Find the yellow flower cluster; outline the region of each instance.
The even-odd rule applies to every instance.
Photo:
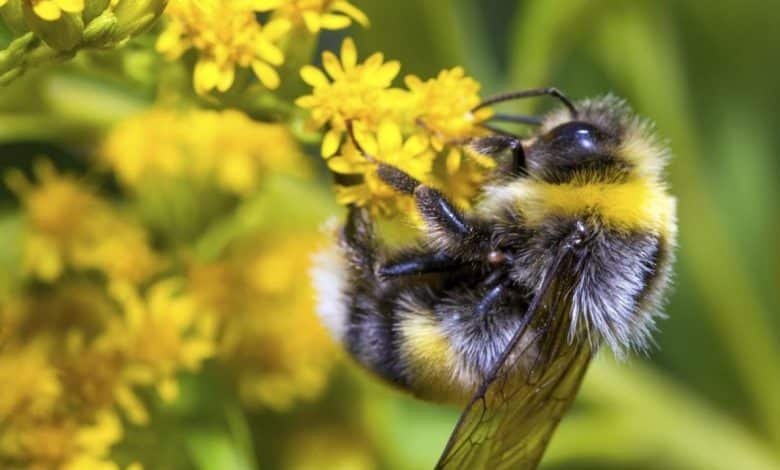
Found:
[[[131,218],[127,217],[98,196],[95,191],[72,176],[58,174],[48,161],[38,161],[35,166],[37,184],[27,180],[21,172],[13,171],[6,176],[7,183],[21,199],[27,218],[22,261],[24,273],[37,279],[48,282],[56,281],[68,270],[103,273],[110,279],[137,281],[147,278],[161,268],[161,260],[149,245],[144,230]]]
[[[46,296],[38,295],[32,288],[0,306],[0,326],[5,335],[0,355],[0,379],[5,387],[0,399],[0,460],[14,468],[119,468],[109,460],[109,449],[123,438],[122,416],[134,423],[145,424],[149,413],[135,390],[154,384],[165,401],[175,397],[175,374],[181,370],[197,368],[213,351],[213,329],[200,326],[206,318],[189,296],[174,289],[175,280],[154,282],[143,297],[122,282],[116,289],[116,295],[107,295],[105,289],[86,278],[73,278],[48,286]]]
[[[264,176],[272,172],[279,172],[302,176],[306,174],[307,165],[299,148],[288,129],[283,125],[260,123],[252,120],[243,113],[235,110],[211,111],[194,109],[181,111],[163,108],[156,108],[120,123],[109,135],[101,150],[102,159],[117,176],[125,187],[136,190],[149,183],[160,184],[162,179],[183,177],[204,186],[216,187],[230,194],[246,195],[255,189]]]
[[[284,63],[284,54],[277,44],[291,26],[287,20],[272,20],[262,26],[256,19],[255,9],[250,0],[173,0],[167,11],[169,21],[165,30],[158,39],[157,49],[171,60],[177,59],[189,49],[194,48],[199,52],[194,74],[194,87],[198,93],[205,94],[215,89],[225,93],[233,84],[236,73],[236,67],[251,68],[263,85],[270,89],[278,88],[280,78],[274,67]]]
[[[280,83],[280,76],[276,69],[285,62],[284,44],[290,30],[302,24],[313,34],[323,29],[340,29],[349,26],[353,20],[366,26],[369,22],[365,15],[346,0],[172,0],[167,12],[169,20],[165,30],[158,39],[157,50],[170,60],[176,60],[189,49],[195,49],[198,53],[198,59],[195,65],[193,83],[197,94],[205,95],[216,89],[220,92],[225,92],[231,88],[235,81],[238,69],[251,69],[262,85],[269,89],[276,89]],[[258,19],[257,12],[271,12],[270,19],[262,24]]]
[[[336,30],[347,28],[354,21],[365,27],[369,26],[369,20],[363,12],[347,1],[343,0],[254,0],[253,4],[258,11],[273,11],[276,16],[290,21],[295,25],[304,24],[308,31],[316,35],[321,29]]]
[[[458,67],[442,71],[436,78],[424,81],[412,75],[405,78],[407,89],[392,88],[391,84],[401,69],[397,61],[384,62],[383,54],[375,53],[359,64],[355,43],[349,38],[342,43],[340,58],[329,52],[322,53],[324,71],[312,66],[304,66],[301,70],[302,79],[312,87],[312,93],[297,99],[296,104],[310,111],[310,125],[317,128],[328,127],[322,142],[321,152],[333,172],[344,175],[356,175],[362,178],[361,184],[336,186],[339,203],[369,207],[374,214],[387,215],[408,212],[411,207],[409,198],[398,194],[376,176],[377,164],[381,162],[398,167],[423,182],[442,187],[458,204],[469,205],[492,161],[475,156],[464,163],[460,147],[470,139],[486,133],[479,125],[491,116],[492,111],[486,108],[471,112],[479,103],[479,84]],[[344,138],[350,124],[355,142]]]
[[[221,318],[222,330],[218,347],[219,357],[235,371],[237,389],[245,403],[256,406],[260,405],[281,411],[289,409],[297,400],[309,400],[319,395],[325,386],[329,370],[335,359],[335,346],[314,313],[313,294],[308,276],[312,254],[321,242],[320,236],[309,233],[267,233],[234,243],[223,258],[214,262],[192,264],[190,271],[190,288],[204,305],[208,305]]]

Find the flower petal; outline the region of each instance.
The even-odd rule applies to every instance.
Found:
[[[270,40],[276,40],[284,36],[291,29],[292,25],[290,21],[283,19],[274,19],[264,25],[262,32],[263,36]]]
[[[390,120],[382,122],[380,126],[378,132],[379,149],[381,154],[385,154],[397,151],[402,148],[402,137],[400,127]]]
[[[338,14],[325,14],[320,17],[320,24],[322,29],[331,30],[338,30],[346,28],[351,24],[351,19],[346,16]]]
[[[323,60],[323,65],[328,74],[334,79],[340,79],[345,75],[338,58],[333,53],[329,51],[325,51],[322,56]]]
[[[285,0],[252,0],[251,7],[252,5],[253,10],[260,12],[268,11],[277,8],[283,4]]]
[[[83,11],[85,7],[85,0],[57,0],[56,2],[60,9],[70,13],[78,13]]]
[[[320,18],[318,14],[312,11],[307,11],[302,14],[302,16],[305,24],[308,30],[313,34],[317,33],[321,30]]]
[[[269,89],[276,89],[280,83],[280,77],[274,68],[267,64],[261,61],[254,61],[252,64],[252,68],[255,74],[264,86]]]
[[[338,0],[333,2],[331,6],[331,10],[340,12],[345,14],[351,18],[364,27],[368,27],[370,23],[368,17],[359,9],[353,5],[346,1],[342,0]]]
[[[304,65],[300,71],[300,75],[304,82],[309,85],[315,88],[320,87],[324,87],[329,85],[329,81],[323,72],[319,69],[313,66],[309,65]]]
[[[326,133],[323,139],[321,147],[321,152],[322,156],[326,158],[330,157],[336,153],[339,149],[341,142],[341,132],[332,129]]]
[[[281,49],[264,39],[260,39],[255,42],[255,52],[259,58],[273,65],[280,66],[284,61],[284,55]]]
[[[345,70],[350,70],[354,68],[357,63],[357,50],[354,42],[352,38],[345,38],[341,45],[341,59],[343,66]]]
[[[219,69],[216,63],[211,60],[206,58],[203,58],[197,62],[194,69],[193,83],[195,89],[198,94],[206,94],[216,86],[219,76]]]
[[[56,21],[61,17],[62,11],[58,5],[54,1],[50,0],[45,0],[34,3],[32,7],[36,15],[42,19],[48,21]]]

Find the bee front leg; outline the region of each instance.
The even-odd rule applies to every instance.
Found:
[[[450,203],[443,194],[436,190],[423,184],[419,181],[396,167],[380,163],[378,170],[378,176],[386,183],[401,192],[414,196],[419,210],[429,228],[436,232],[439,232],[447,238],[465,238],[474,230],[462,214]]]
[[[378,270],[379,275],[385,277],[393,277],[414,275],[449,271],[459,267],[461,263],[447,254],[438,252],[419,255],[411,255],[382,265]]]

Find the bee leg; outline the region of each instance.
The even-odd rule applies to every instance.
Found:
[[[404,193],[414,195],[418,209],[428,225],[435,230],[443,232],[448,236],[462,238],[468,235],[473,230],[462,214],[438,191],[423,184],[398,168],[385,164],[379,164],[378,175],[383,181],[397,190]]]
[[[485,316],[490,310],[501,298],[505,293],[511,282],[502,273],[498,275],[492,276],[484,283],[489,290],[485,294],[475,306],[475,313],[480,316]]]
[[[461,263],[445,253],[433,253],[431,254],[413,256],[409,257],[385,264],[378,269],[378,275],[385,277],[405,276],[437,272],[442,272],[449,271],[459,266]]]

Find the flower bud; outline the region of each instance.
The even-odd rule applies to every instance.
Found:
[[[88,23],[84,31],[81,46],[84,47],[112,47],[115,43],[114,38],[116,34],[117,19],[112,11],[107,10]]]
[[[61,12],[58,18],[53,20],[41,18],[34,10],[30,3],[25,1],[23,4],[23,10],[24,16],[31,30],[47,44],[53,49],[60,51],[70,50],[77,46],[81,40],[84,27],[84,23],[80,14],[75,13]]]
[[[85,23],[88,23],[106,11],[110,4],[112,0],[87,0],[85,3],[84,10],[82,14],[82,19],[83,17]]]
[[[13,34],[18,36],[30,30],[26,23],[22,7],[22,0],[8,0],[0,9],[0,16],[4,23]]]
[[[118,37],[125,38],[139,34],[151,26],[154,21],[159,17],[167,6],[168,0],[120,0],[113,9],[118,21],[115,33]]]

